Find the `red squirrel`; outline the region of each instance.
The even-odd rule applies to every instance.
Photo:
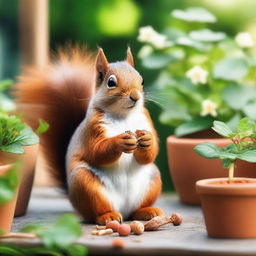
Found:
[[[127,49],[127,60],[113,63],[109,63],[102,49],[100,48],[95,59],[87,50],[75,48],[60,52],[58,58],[43,69],[29,71],[20,77],[16,86],[16,100],[20,106],[30,104],[31,108],[24,113],[27,122],[34,127],[37,119],[42,118],[50,124],[50,128],[41,139],[44,154],[52,173],[66,184],[69,197],[72,204],[84,220],[101,224],[114,220],[121,222],[125,219],[148,220],[156,216],[163,215],[163,210],[151,206],[159,196],[162,186],[160,173],[154,162],[158,152],[158,137],[148,111],[144,106],[143,79],[134,67],[134,61],[130,48]]]

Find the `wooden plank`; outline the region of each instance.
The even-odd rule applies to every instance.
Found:
[[[200,207],[194,206],[187,206],[179,203],[176,195],[172,194],[166,194],[161,196],[156,205],[163,208],[167,214],[175,212],[180,212],[185,220],[181,226],[172,226],[172,224],[162,227],[159,231],[151,232],[146,232],[140,236],[133,235],[121,238],[125,243],[126,247],[121,250],[115,250],[111,247],[112,239],[118,236],[115,234],[104,236],[92,236],[90,232],[94,229],[95,225],[84,225],[84,234],[77,242],[88,247],[91,254],[104,255],[108,254],[115,255],[208,255],[239,255],[243,256],[256,255],[256,239],[212,239],[207,236],[203,219]],[[71,206],[66,197],[55,189],[51,188],[34,188],[33,194],[27,215],[23,217],[19,217],[14,220],[13,231],[17,231],[25,225],[33,223],[46,223],[53,222],[60,214],[73,211]],[[33,247],[40,244],[39,239],[4,239],[5,242],[20,244],[27,247]]]

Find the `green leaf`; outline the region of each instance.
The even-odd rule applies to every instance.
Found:
[[[27,126],[22,130],[21,130],[19,135],[16,137],[15,142],[23,146],[27,146],[37,144],[39,143],[39,137],[35,134],[31,128]]]
[[[244,105],[242,109],[246,116],[250,117],[248,118],[255,119],[256,121],[256,99],[255,99],[251,101],[250,101]]]
[[[183,136],[197,132],[201,131],[206,130],[211,127],[213,119],[208,117],[204,118],[203,117],[201,118],[196,118],[192,120],[185,122],[178,126],[175,130],[175,135],[178,136]]]
[[[206,142],[198,144],[195,148],[194,146],[194,151],[200,155],[204,157],[212,159],[215,158],[219,158],[220,153],[222,150],[222,148],[221,148],[216,145],[212,143]]]
[[[6,152],[9,153],[19,154],[23,154],[25,151],[19,144],[15,144],[15,143],[13,144],[4,146],[0,146],[0,151]]]
[[[179,19],[189,22],[211,23],[217,22],[216,21],[216,17],[211,13],[207,10],[203,8],[199,7],[190,7],[192,8],[188,8],[185,10],[179,10],[177,9],[172,11],[171,15],[176,18]]]
[[[49,129],[49,124],[43,120],[41,119],[39,119],[39,125],[36,131],[37,134],[41,134],[45,132]]]
[[[27,256],[26,254],[22,252],[22,249],[15,248],[15,247],[13,248],[9,245],[0,245],[0,255],[9,256],[9,255],[12,256]]]
[[[256,161],[256,149],[245,149],[243,152],[238,155],[238,158],[245,161],[250,162],[251,162],[255,163]]]
[[[242,110],[247,105],[249,101],[255,99],[256,91],[256,89],[255,88],[251,86],[247,86],[243,85],[243,86],[235,84],[232,83],[225,87],[223,91],[222,90],[222,95],[224,100],[228,105],[230,107],[235,110]]]
[[[245,59],[237,58],[226,58],[216,63],[213,69],[213,77],[216,79],[221,79],[225,80],[236,81],[242,78],[247,74],[249,70],[249,66],[246,60]]]
[[[1,205],[9,201],[11,201],[14,195],[14,192],[12,188],[10,188],[9,183],[2,179],[0,179],[0,205]]]
[[[154,53],[150,55],[143,58],[142,61],[142,65],[147,68],[152,69],[159,69],[164,67],[171,63],[171,62],[176,59],[171,55],[164,53]]]
[[[21,166],[19,162],[16,162],[15,164],[11,166],[11,167],[6,173],[6,174],[0,176],[0,205],[8,202],[12,200],[15,194],[18,184],[18,173],[17,173]]]
[[[189,33],[189,37],[194,40],[204,42],[215,42],[220,41],[226,38],[226,34],[222,32],[215,32],[208,29],[203,29],[201,30],[192,31]]]
[[[82,233],[82,231],[78,218],[73,214],[65,214],[61,216],[60,216],[52,226],[47,227],[43,227],[35,225],[31,225],[27,227],[23,228],[23,231],[33,232],[41,238],[44,244],[47,248],[57,248],[66,250]]]
[[[241,117],[240,113],[235,114],[230,120],[227,121],[229,122],[226,122],[227,126],[230,127],[231,130],[234,131],[236,130],[238,123],[241,118]]]
[[[247,137],[253,134],[255,123],[255,122],[247,117],[246,117],[242,119],[241,119],[238,124],[237,129],[238,134],[239,132],[240,138],[242,138]]]
[[[223,150],[222,150],[219,155],[220,160],[221,159],[225,159],[236,160],[238,157],[239,156],[235,153],[230,152]]]
[[[84,256],[88,254],[88,252],[87,248],[81,245],[73,245],[69,246],[66,250],[67,254],[70,256]]]
[[[223,122],[219,121],[215,121],[214,120],[212,129],[219,134],[224,137],[228,137],[227,138],[232,134],[232,130]]]
[[[206,46],[200,42],[194,40],[188,37],[184,37],[186,36],[182,37],[181,37],[176,40],[175,43],[178,45],[186,46],[194,48],[198,50],[206,50]]]

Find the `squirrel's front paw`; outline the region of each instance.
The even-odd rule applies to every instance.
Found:
[[[136,134],[138,142],[138,146],[141,148],[146,150],[152,146],[153,138],[153,136],[151,132],[144,130],[136,130]]]
[[[137,147],[137,139],[135,134],[131,132],[128,131],[124,133],[117,136],[118,140],[118,146],[119,146],[121,151],[125,153],[133,153],[134,151]]]

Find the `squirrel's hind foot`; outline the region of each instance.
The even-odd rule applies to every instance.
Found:
[[[119,212],[111,211],[113,212],[108,212],[104,214],[97,217],[96,219],[96,223],[101,225],[105,225],[109,222],[113,220],[116,220],[121,223],[122,221],[122,216]]]
[[[132,219],[137,220],[147,221],[153,218],[153,217],[160,216],[164,216],[164,213],[162,209],[154,207],[144,207],[139,209],[135,212],[133,213],[132,218]]]

